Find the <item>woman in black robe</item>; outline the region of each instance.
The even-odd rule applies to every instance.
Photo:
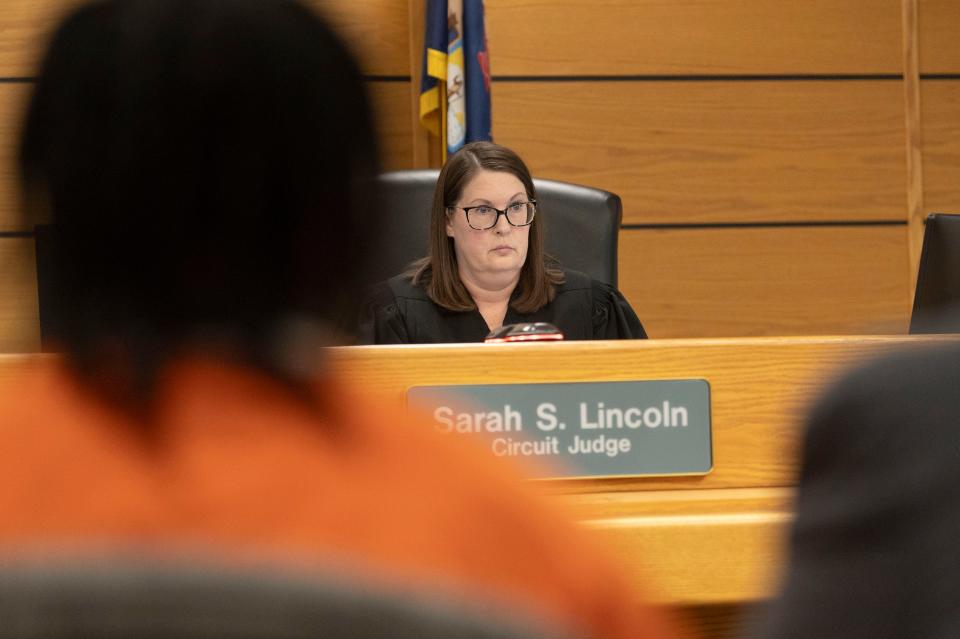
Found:
[[[440,173],[434,195],[430,231],[430,254],[412,264],[409,270],[376,286],[365,302],[359,332],[360,342],[381,344],[479,342],[492,330],[509,323],[546,322],[556,325],[568,340],[647,338],[637,316],[619,291],[582,273],[558,267],[545,254],[533,180],[523,161],[512,150],[486,141],[469,144],[452,156]]]

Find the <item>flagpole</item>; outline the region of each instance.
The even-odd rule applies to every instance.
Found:
[[[446,79],[438,85],[440,89],[440,122],[441,166],[445,164],[447,159],[447,90]]]

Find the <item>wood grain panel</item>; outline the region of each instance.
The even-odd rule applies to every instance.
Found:
[[[486,0],[487,26],[494,75],[765,74],[900,73],[900,0],[805,0],[799,3],[774,0],[602,0],[587,2],[581,0]]]
[[[535,175],[595,186],[616,192],[624,199],[624,223],[861,219],[906,220],[903,93],[901,81],[816,82],[506,82],[494,83],[494,134],[496,141],[514,148],[526,159]]]
[[[393,0],[309,0],[309,4],[328,16],[359,55],[365,73],[383,75],[409,75],[407,8],[406,3]],[[4,0],[0,5],[0,77],[33,76],[37,57],[49,30],[53,28],[66,8],[79,4],[79,0]]]
[[[596,519],[579,518],[589,527],[603,536],[607,547],[619,559],[622,569],[637,583],[644,585],[649,598],[656,602],[690,604],[712,604],[752,601],[771,595],[783,564],[786,530],[791,518],[792,491],[784,489],[722,489],[712,490],[670,491],[588,496],[598,509],[618,510],[623,508],[619,501],[629,503],[630,515],[605,514]]]
[[[960,80],[927,80],[921,82],[921,96],[923,139],[924,192],[923,199],[925,212],[960,213]]]
[[[0,353],[31,352],[39,350],[39,312],[37,299],[35,259],[32,238],[0,238]]]
[[[25,224],[18,212],[19,200],[17,185],[16,152],[19,136],[19,132],[25,100],[31,87],[31,84],[0,84],[0,231],[22,230]]]
[[[363,70],[366,74],[410,76],[408,7],[406,2],[395,0],[304,0],[327,17],[342,34],[359,56]]]
[[[578,480],[547,482],[547,489],[562,493],[593,493],[730,488],[762,488],[791,486],[794,482],[797,433],[809,402],[818,395],[837,370],[863,358],[890,349],[930,340],[905,337],[839,337],[835,338],[779,338],[654,340],[601,342],[571,342],[502,349],[481,345],[413,346],[376,346],[333,349],[331,366],[347,381],[364,385],[384,402],[401,406],[407,388],[414,385],[703,378],[710,382],[713,432],[714,470],[704,477]],[[576,502],[583,508],[592,510],[587,519],[628,517],[639,506],[602,495]],[[698,507],[699,513],[708,514],[707,506]]]
[[[737,639],[752,635],[748,633],[752,628],[763,609],[764,602],[738,603],[674,607],[673,614],[688,628],[691,635],[705,639]]]
[[[620,286],[652,337],[849,334],[902,334],[908,329],[910,309],[907,226],[886,227],[740,228],[620,231]]]
[[[692,635],[704,639],[736,639],[747,636],[747,630],[760,611],[762,604],[758,603],[740,604],[736,603],[695,606],[690,606],[673,609],[673,614],[690,629]]]
[[[392,170],[413,168],[414,164],[413,152],[414,136],[411,130],[412,118],[410,97],[411,82],[391,82],[375,81],[367,83],[373,104],[380,139],[382,162],[385,170]]]
[[[919,0],[918,6],[920,33],[920,54],[921,72],[926,73],[960,73],[960,11],[960,7],[955,0]]]

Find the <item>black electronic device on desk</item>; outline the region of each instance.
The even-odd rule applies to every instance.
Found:
[[[527,342],[556,341],[563,340],[564,336],[560,330],[552,324],[544,322],[536,322],[532,323],[522,323],[506,325],[492,331],[485,337],[485,343],[504,343]]]

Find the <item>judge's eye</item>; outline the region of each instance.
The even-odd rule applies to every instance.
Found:
[[[479,206],[472,209],[473,213],[477,215],[485,216],[489,216],[493,215],[497,212],[494,208],[487,206]]]
[[[526,204],[522,202],[516,202],[509,205],[508,210],[511,212],[518,213],[525,209]]]

